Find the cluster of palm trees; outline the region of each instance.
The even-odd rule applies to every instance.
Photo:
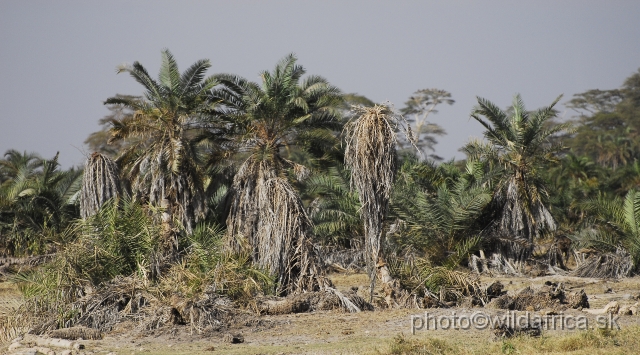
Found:
[[[105,130],[93,134],[87,142],[97,151],[87,158],[86,168],[60,171],[56,157],[48,161],[32,154],[9,151],[0,162],[0,247],[5,254],[20,255],[59,251],[79,233],[95,233],[104,206],[117,215],[119,210],[144,211],[149,223],[159,226],[157,238],[141,227],[135,230],[159,245],[147,248],[153,257],[135,256],[129,263],[128,273],[153,259],[155,274],[163,274],[163,264],[180,263],[208,231],[215,230],[219,243],[210,244],[224,253],[242,256],[257,269],[265,271],[275,281],[273,293],[280,294],[317,289],[326,285],[316,247],[365,248],[372,281],[382,266],[398,255],[421,257],[429,263],[454,269],[479,249],[490,249],[511,259],[525,261],[533,256],[535,243],[559,233],[575,234],[577,243],[624,247],[640,262],[640,240],[637,233],[640,210],[634,190],[638,185],[640,149],[630,142],[622,153],[603,148],[588,150],[592,133],[587,129],[597,127],[599,136],[616,133],[621,141],[634,142],[640,109],[632,76],[621,91],[578,94],[570,103],[576,108],[589,108],[573,126],[555,123],[557,99],[547,107],[529,112],[518,95],[506,111],[481,97],[471,115],[484,129],[484,140],[471,141],[462,148],[467,160],[439,163],[425,157],[443,130],[426,119],[439,104],[454,104],[450,93],[438,89],[418,90],[402,110],[408,122],[384,105],[377,106],[362,96],[343,93],[321,76],[309,75],[293,55],[285,56],[272,71],[262,71],[259,84],[231,74],[205,75],[210,66],[209,60],[199,60],[181,73],[171,52],[164,49],[158,78],[153,78],[139,62],[118,68],[143,85],[142,96],[117,95],[104,101],[115,114],[104,120]],[[580,231],[588,228],[602,231],[583,240]],[[607,120],[625,128],[606,133]],[[92,228],[77,228],[76,220],[92,221]],[[127,233],[109,230],[121,237]]]
[[[37,154],[10,150],[5,153],[4,159],[0,160],[0,255],[8,256],[30,254],[44,254],[53,252],[64,239],[65,229],[78,215],[78,195],[82,177],[82,170],[73,168],[65,171],[60,170],[57,153],[52,159],[44,159]]]

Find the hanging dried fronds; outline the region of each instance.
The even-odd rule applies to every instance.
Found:
[[[80,212],[82,218],[86,218],[96,213],[106,201],[118,196],[120,187],[119,171],[115,162],[106,156],[96,152],[91,155],[85,163],[85,167],[82,184],[80,202]]]
[[[342,92],[320,76],[310,76],[301,81],[306,69],[296,63],[297,59],[293,54],[281,59],[273,71],[261,72],[261,85],[233,75],[221,74],[216,77],[220,85],[210,93],[210,98],[217,103],[216,114],[236,121],[239,132],[246,134],[239,150],[251,151],[251,155],[236,174],[230,193],[232,197],[230,214],[227,221],[229,241],[232,251],[247,251],[258,266],[269,270],[278,280],[277,293],[286,293],[301,290],[312,290],[317,288],[322,278],[316,271],[316,259],[309,236],[312,231],[312,224],[298,195],[286,178],[286,171],[290,168],[298,180],[303,179],[310,173],[308,169],[285,158],[283,153],[290,152],[293,145],[306,151],[312,137],[331,137],[330,129],[338,126],[338,108],[342,101]]]
[[[376,268],[380,255],[383,220],[389,209],[389,200],[394,181],[397,163],[396,144],[397,140],[396,132],[403,121],[402,117],[394,114],[390,107],[385,105],[376,105],[372,107],[354,107],[356,119],[351,121],[345,125],[346,140],[345,157],[345,164],[351,171],[351,186],[358,191],[362,207],[360,213],[364,223],[365,245],[367,255],[367,263],[371,279],[371,293],[373,292]],[[407,129],[407,136],[412,137],[411,129]]]
[[[201,172],[194,161],[184,160],[178,169],[170,165],[164,158],[167,154],[166,150],[160,152],[155,156],[147,156],[137,159],[133,168],[128,172],[132,176],[131,183],[132,192],[136,198],[147,199],[152,206],[160,207],[163,211],[162,220],[167,247],[177,248],[176,222],[177,220],[188,235],[192,234],[195,224],[202,220],[206,212],[205,197]]]
[[[286,178],[278,176],[272,160],[258,160],[252,156],[240,168],[234,179],[232,187],[233,198],[227,223],[228,229],[228,244],[235,253],[249,252],[256,266],[269,270],[278,279],[277,294],[288,294],[295,291],[308,291],[317,290],[326,282],[320,273],[320,269],[316,266],[317,260],[309,235],[312,230],[312,224],[298,195]]]

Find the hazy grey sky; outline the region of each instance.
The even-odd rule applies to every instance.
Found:
[[[456,104],[444,107],[431,119],[447,129],[448,135],[440,138],[436,153],[446,158],[464,156],[457,151],[471,136],[481,137],[481,126],[468,118],[477,96],[485,97],[503,107],[507,107],[515,93],[520,93],[529,110],[546,105],[563,92],[565,103],[573,94],[596,88],[605,89],[615,88],[640,67],[640,1],[539,1],[325,1],[49,1],[0,0],[0,154],[9,149],[35,151],[48,158],[60,150],[60,162],[66,167],[83,162],[83,142],[90,133],[99,129],[97,121],[109,112],[101,102],[115,94],[141,94],[141,86],[126,74],[116,75],[115,69],[118,64],[139,61],[155,76],[158,72],[161,49],[170,48],[182,71],[198,59],[207,58],[212,62],[211,74],[222,72],[235,73],[257,82],[260,70],[270,69],[286,54],[295,52],[308,73],[321,75],[346,92],[356,92],[378,102],[389,100],[399,109],[414,91],[424,88],[439,88],[451,92]]]

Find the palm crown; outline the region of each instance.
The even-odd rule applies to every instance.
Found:
[[[338,105],[342,99],[339,89],[329,84],[326,79],[319,76],[309,76],[302,80],[305,70],[302,66],[296,64],[297,58],[293,55],[288,55],[277,64],[273,72],[265,71],[261,72],[262,84],[257,84],[237,76],[222,74],[215,76],[222,85],[212,91],[212,99],[221,104],[217,111],[220,115],[234,118],[246,137],[246,148],[273,158],[274,162],[279,163],[281,148],[301,143],[319,130],[338,126]]]
[[[205,72],[210,66],[209,60],[199,60],[181,74],[174,58],[168,50],[164,50],[158,80],[154,80],[140,63],[136,62],[131,66],[120,67],[118,72],[127,72],[145,88],[144,98],[118,96],[107,99],[104,104],[122,105],[133,110],[135,115],[118,120],[113,120],[110,141],[129,140],[132,144],[124,150],[118,159],[119,163],[127,167],[127,171],[131,175],[133,192],[149,199],[150,203],[160,205],[166,208],[168,215],[176,215],[190,234],[193,221],[204,214],[204,210],[202,178],[198,163],[197,139],[204,131],[215,129],[211,122],[203,119],[211,110],[212,105],[208,100],[208,93],[217,83],[213,77],[205,78]]]

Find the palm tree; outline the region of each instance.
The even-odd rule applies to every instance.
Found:
[[[8,181],[9,185],[18,180],[23,180],[34,173],[35,170],[42,166],[43,159],[36,153],[26,153],[28,152],[21,153],[15,150],[11,149],[5,153],[5,159],[0,159],[0,185]]]
[[[359,212],[361,206],[357,193],[350,190],[349,181],[349,171],[342,166],[335,166],[327,169],[327,171],[312,175],[305,183],[305,193],[311,200],[309,207],[309,213],[315,225],[314,232],[320,243],[347,248],[354,248],[362,243],[363,232]]]
[[[520,259],[526,258],[532,250],[534,238],[539,236],[546,231],[551,231],[556,228],[556,224],[546,205],[548,194],[540,171],[546,164],[556,161],[556,154],[562,147],[549,141],[550,137],[568,128],[569,124],[560,124],[547,127],[549,121],[557,115],[553,107],[561,97],[557,98],[551,105],[532,112],[527,112],[520,96],[516,94],[509,112],[505,112],[486,99],[478,98],[478,105],[473,109],[471,116],[486,128],[484,135],[487,142],[474,141],[467,144],[463,149],[470,159],[488,161],[493,168],[502,171],[493,193],[492,203],[494,214],[493,229],[497,237],[508,242],[507,247],[508,257]]]
[[[429,256],[429,259],[439,264],[444,262],[451,263],[450,267],[456,267],[459,261],[468,257],[469,249],[476,246],[481,227],[479,220],[491,199],[490,191],[485,185],[486,175],[481,162],[467,161],[464,172],[460,172],[453,179],[442,176],[442,180],[451,180],[437,185],[430,183],[426,188],[412,178],[412,169],[417,173],[430,164],[407,161],[402,166],[391,203],[392,213],[401,221],[400,236],[395,243],[401,247],[408,246]],[[434,175],[443,175],[444,169],[440,169],[444,165],[454,166],[447,162],[434,170]],[[467,246],[466,250],[460,250],[460,246]]]
[[[169,50],[162,50],[162,60],[158,80],[154,80],[140,63],[136,62],[131,66],[120,67],[118,71],[128,73],[145,88],[143,99],[130,96],[114,96],[104,102],[108,105],[121,105],[134,111],[133,116],[128,116],[112,121],[111,137],[109,142],[127,141],[131,145],[122,151],[117,160],[131,180],[131,187],[134,195],[163,210],[162,218],[165,251],[171,250],[175,251],[178,245],[176,226],[174,220],[180,223],[188,235],[192,232],[193,225],[205,214],[203,178],[199,165],[198,146],[200,142],[199,137],[206,132],[219,132],[220,127],[215,126],[215,121],[203,119],[210,113],[212,105],[208,99],[209,92],[218,83],[214,77],[205,78],[205,72],[210,66],[209,60],[199,60],[181,74],[174,58]]]
[[[49,160],[42,159],[33,154],[21,154],[14,151],[8,151],[6,160],[0,160],[0,164],[9,171],[12,178],[5,181],[0,188],[0,249],[4,249],[11,254],[34,253],[47,252],[51,244],[78,214],[76,206],[82,177],[82,171],[73,168],[66,171],[59,170],[58,155]]]
[[[123,150],[133,142],[122,140],[115,142],[113,141],[109,144],[111,133],[112,122],[126,118],[130,119],[134,112],[130,109],[122,105],[111,105],[106,108],[111,112],[97,122],[102,126],[100,130],[92,133],[85,139],[84,143],[90,151],[99,153],[111,159],[117,158],[122,150]],[[142,99],[139,97],[128,96],[128,99],[132,100],[137,99]],[[116,97],[122,96],[124,95],[116,95]]]
[[[394,182],[398,158],[396,150],[397,138],[396,132],[402,122],[402,118],[396,115],[387,105],[376,105],[372,107],[357,107],[359,115],[345,125],[346,146],[345,151],[345,164],[351,171],[351,185],[358,193],[361,205],[360,214],[363,225],[365,244],[365,257],[370,278],[370,297],[372,301],[376,277],[380,277],[389,297],[387,301],[390,306],[394,304],[393,294],[399,295],[403,292],[398,288],[398,284],[391,276],[385,260],[382,248],[384,244],[383,223],[389,209],[389,203]],[[415,142],[410,130],[404,127],[410,142]]]
[[[284,294],[294,291],[317,288],[318,284],[311,255],[309,234],[312,230],[312,224],[298,194],[291,185],[286,175],[287,170],[291,169],[299,179],[308,174],[308,169],[285,158],[284,154],[290,151],[291,147],[306,148],[305,142],[313,138],[324,137],[338,125],[338,107],[342,98],[340,91],[320,76],[308,76],[303,80],[304,68],[296,63],[295,55],[289,55],[280,61],[272,72],[265,71],[261,73],[262,83],[258,84],[233,75],[223,74],[215,76],[222,85],[213,91],[211,99],[219,102],[218,114],[232,119],[240,128],[244,137],[240,150],[248,156],[235,175],[231,189],[231,208],[227,221],[229,247],[236,253],[249,253],[255,265],[268,270],[278,278],[277,293]]]
[[[578,234],[576,238],[579,243],[579,247],[592,247],[604,252],[614,252],[617,248],[622,247],[631,255],[631,259],[636,270],[640,265],[640,192],[633,189],[626,194],[623,201],[619,196],[612,199],[607,199],[602,197],[588,201],[585,205],[586,209],[591,212],[595,218],[595,230],[591,229],[589,233],[584,233]]]

